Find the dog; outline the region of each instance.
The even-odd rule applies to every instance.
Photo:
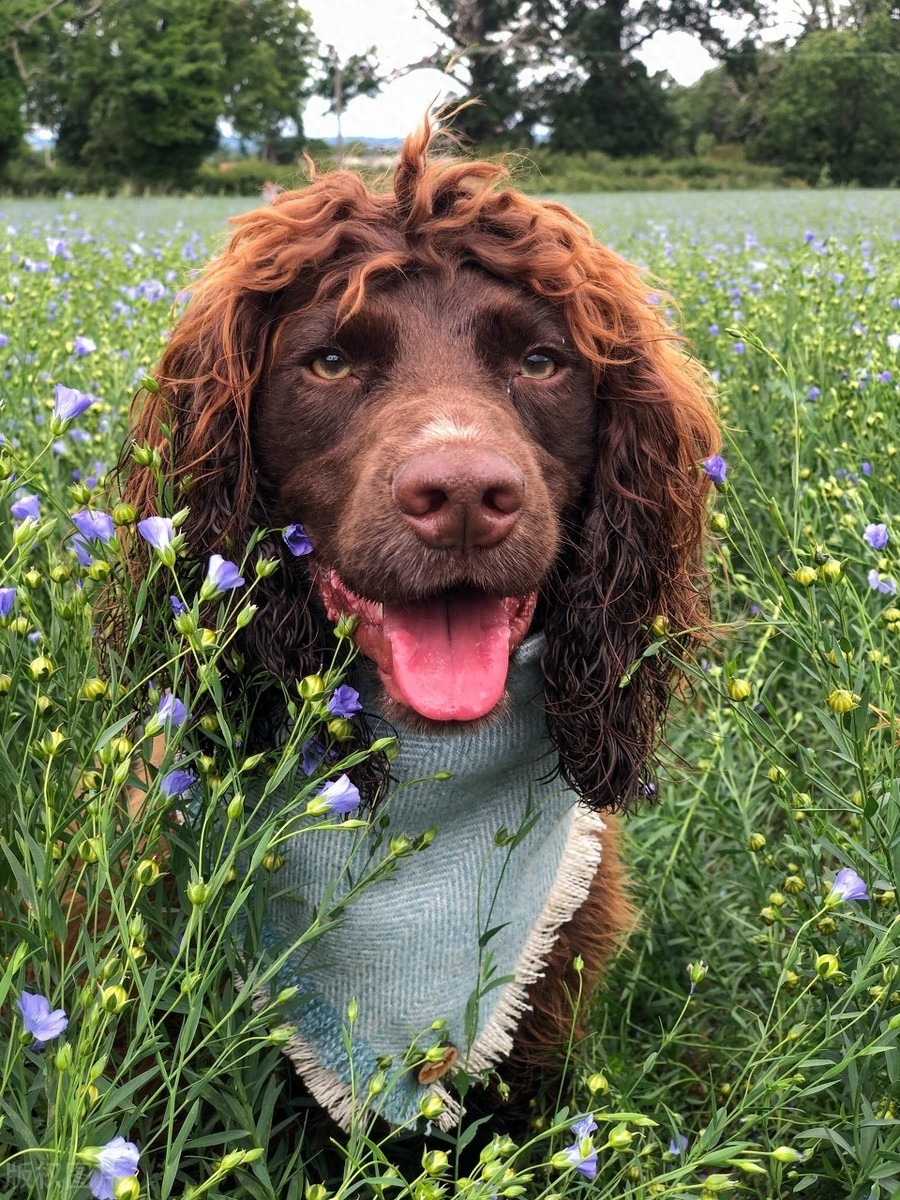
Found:
[[[390,185],[378,190],[339,170],[235,219],[230,243],[194,284],[137,418],[133,439],[158,451],[165,475],[190,509],[183,529],[193,558],[221,553],[240,560],[257,527],[271,531],[251,551],[280,563],[257,587],[257,615],[236,637],[246,666],[290,686],[321,671],[334,649],[333,625],[350,616],[357,650],[351,681],[362,697],[355,746],[366,746],[375,732],[397,732],[401,757],[377,770],[358,767],[354,781],[395,829],[422,840],[421,868],[401,884],[407,865],[384,883],[372,910],[352,908],[288,979],[315,996],[315,1014],[299,1009],[290,1054],[317,1100],[346,1126],[360,1100],[395,1126],[407,1127],[423,1114],[455,1121],[454,1075],[500,1073],[518,1096],[529,1095],[572,1037],[575,996],[586,1003],[633,918],[618,848],[617,812],[651,790],[648,767],[682,659],[708,624],[703,555],[709,478],[701,466],[718,445],[708,377],[667,324],[639,270],[596,242],[589,228],[561,205],[526,197],[506,183],[503,166],[436,154],[428,125],[405,141]],[[345,850],[323,836],[296,838],[295,887],[323,896]],[[158,482],[150,468],[130,465],[121,493],[142,517],[156,512]],[[356,1006],[353,1073],[340,1062],[348,1002]],[[301,525],[312,553],[293,554],[279,531]],[[273,916],[282,936],[296,909]],[[382,1104],[386,1066],[394,1094]]]

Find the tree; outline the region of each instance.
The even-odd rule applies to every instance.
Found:
[[[643,146],[661,147],[673,127],[660,83],[652,81],[633,55],[655,32],[680,30],[695,34],[709,48],[724,55],[729,42],[717,23],[719,16],[744,17],[754,29],[762,19],[765,0],[644,0],[633,6],[625,0],[418,0],[418,8],[439,32],[444,50],[429,59],[429,65],[444,65],[483,106],[463,111],[455,124],[476,141],[502,140],[512,132],[532,129],[540,123],[550,123],[555,143],[570,148],[602,148],[601,143],[637,151],[636,134]]]
[[[328,45],[319,60],[320,74],[313,88],[314,94],[321,96],[329,101],[328,111],[335,115],[337,126],[337,140],[336,155],[339,163],[343,157],[342,117],[347,103],[358,95],[374,95],[379,91],[386,78],[379,73],[376,61],[376,49],[373,45],[363,54],[355,54],[342,61],[333,45]]]
[[[43,69],[47,39],[50,33],[60,25],[62,11],[70,0],[5,0],[0,7],[0,172],[22,147],[27,125],[26,115],[30,85]]]
[[[259,138],[268,153],[285,123],[299,128],[305,84],[314,47],[307,13],[291,0],[70,0],[59,10],[65,16],[44,38],[45,69],[30,88],[33,116],[57,132],[57,153],[61,162],[86,167],[105,182],[128,178],[139,185],[188,184],[200,163],[219,144],[218,118],[228,116],[241,136]]]
[[[765,130],[758,147],[759,157],[785,164],[813,182],[822,177],[838,183],[855,182],[865,185],[887,185],[900,181],[900,148],[896,139],[900,121],[900,21],[885,9],[864,17],[858,32],[851,28],[812,30],[782,59],[765,106]]]
[[[226,5],[223,38],[226,83],[225,114],[240,137],[261,140],[261,158],[273,160],[286,126],[302,135],[302,107],[309,93],[308,82],[310,66],[316,47],[307,12],[284,0],[245,0]]]

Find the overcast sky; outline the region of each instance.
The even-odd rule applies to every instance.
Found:
[[[435,44],[434,30],[423,17],[415,15],[415,0],[301,0],[312,17],[314,32],[323,44],[333,44],[342,58],[376,45],[381,64],[389,71],[418,60],[432,51]],[[440,72],[420,69],[385,86],[376,98],[360,97],[348,104],[342,127],[346,137],[400,137],[414,128],[434,99],[448,95],[448,82]],[[639,55],[652,73],[666,68],[679,83],[690,84],[712,65],[712,60],[697,40],[686,34],[658,34],[647,42]],[[304,117],[305,133],[311,137],[332,137],[337,132],[334,117],[326,114],[323,100],[310,101]],[[788,20],[795,0],[779,0],[779,5]]]

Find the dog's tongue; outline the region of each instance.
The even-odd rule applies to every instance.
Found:
[[[449,593],[430,601],[418,602],[412,608],[384,605],[384,634],[390,644],[392,655],[392,681],[402,702],[430,720],[474,720],[489,713],[503,698],[511,648],[511,628],[507,607],[501,598],[465,593]]]

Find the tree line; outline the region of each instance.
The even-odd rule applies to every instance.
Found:
[[[773,18],[768,0],[417,0],[417,9],[434,33],[434,52],[404,69],[434,65],[479,103],[461,110],[455,128],[480,152],[546,143],[550,150],[574,155],[597,150],[611,156],[710,154],[734,146],[751,161],[780,165],[808,181],[889,185],[900,179],[900,3],[883,0],[806,0],[801,35],[788,45],[764,37]],[[292,0],[3,0],[0,13],[0,177],[24,158],[28,129],[46,127],[55,135],[54,162],[102,181],[127,180],[141,186],[189,186],[198,168],[218,147],[222,120],[265,162],[295,162],[304,145],[302,112],[311,94],[326,95],[337,117],[356,93],[375,93],[387,80],[372,50],[342,63],[332,48],[319,45],[308,13]],[[713,54],[718,64],[691,87],[678,87],[665,72],[651,76],[636,55],[647,39],[660,30],[691,33]],[[743,33],[735,43],[723,32],[721,17],[736,18]]]

